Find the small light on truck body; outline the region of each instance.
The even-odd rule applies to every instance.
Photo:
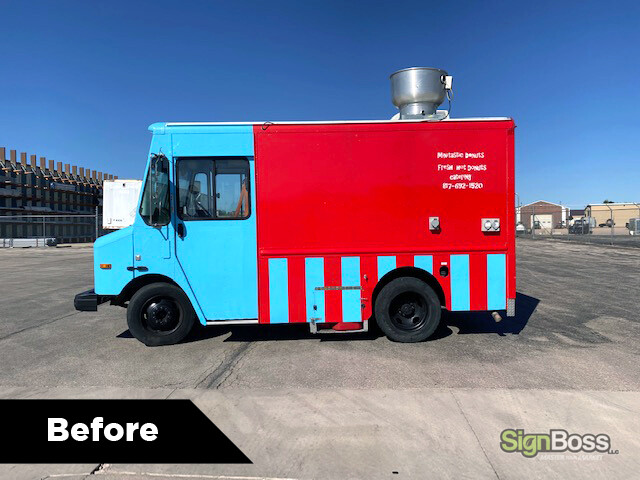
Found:
[[[113,267],[112,266],[111,264],[100,264],[100,268],[102,269],[109,270]]]
[[[481,222],[481,230],[484,232],[499,232],[500,230],[500,220],[497,218],[483,218]]]

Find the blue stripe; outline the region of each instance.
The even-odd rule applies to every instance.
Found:
[[[414,265],[416,268],[420,268],[432,274],[433,272],[433,257],[430,255],[414,255]]]
[[[362,322],[361,305],[361,290],[342,290],[342,322]],[[341,282],[343,287],[350,286],[360,286],[360,257],[341,257]]]
[[[451,296],[451,303],[452,311],[461,310],[470,310],[470,285],[469,262],[469,255],[450,255],[450,274]]]
[[[306,304],[307,320],[309,323],[311,318],[320,318],[315,322],[324,322],[325,316],[325,304],[324,291],[318,290],[314,288],[324,286],[324,258],[305,258],[305,282]],[[317,308],[314,309],[314,304]]]
[[[506,254],[487,254],[487,310],[501,310],[506,308]]]
[[[178,127],[169,127],[172,131],[173,156],[254,156],[254,135],[252,126],[230,125],[219,125],[221,126],[194,127],[192,131],[188,131],[189,127],[184,126]]]
[[[396,256],[378,256],[377,258],[378,280],[379,280],[387,273],[395,269],[396,267]]]
[[[270,323],[289,323],[288,298],[288,266],[286,258],[272,258],[268,260],[269,284]]]

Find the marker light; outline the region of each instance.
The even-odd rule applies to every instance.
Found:
[[[111,264],[100,264],[100,267],[101,269],[110,270],[112,266]]]
[[[500,218],[481,218],[481,230],[484,232],[491,233],[500,232]]]

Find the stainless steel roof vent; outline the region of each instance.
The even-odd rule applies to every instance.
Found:
[[[399,110],[399,119],[406,119],[431,118],[436,119],[444,118],[437,109],[451,92],[452,78],[447,72],[441,69],[425,67],[413,67],[397,71],[390,76],[391,84],[392,102]]]

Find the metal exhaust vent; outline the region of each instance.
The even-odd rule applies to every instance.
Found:
[[[441,69],[425,67],[413,67],[397,71],[390,76],[391,84],[392,102],[399,110],[399,119],[442,118],[437,112],[437,107],[447,98],[451,99],[450,94],[452,86],[452,77],[445,71]]]

